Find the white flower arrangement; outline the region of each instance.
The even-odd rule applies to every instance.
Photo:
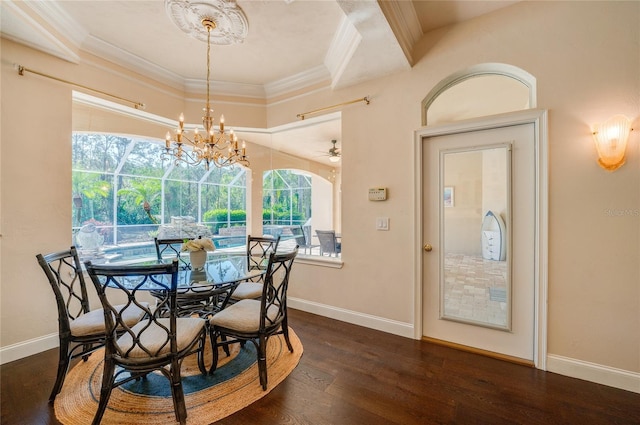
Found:
[[[182,244],[181,251],[187,251],[191,252],[196,251],[215,251],[215,247],[213,241],[208,238],[202,238],[200,239],[192,239],[194,240],[185,239]]]

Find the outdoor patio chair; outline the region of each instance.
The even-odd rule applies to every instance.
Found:
[[[303,226],[297,226],[291,229],[294,236],[296,242],[300,249],[303,249],[306,254],[308,249],[310,254],[315,245],[312,245],[310,236],[304,230]]]
[[[329,256],[336,256],[341,253],[341,242],[338,242],[337,240],[335,231],[331,230],[316,230],[316,234],[319,240],[320,246],[320,254],[322,255],[329,254]]]

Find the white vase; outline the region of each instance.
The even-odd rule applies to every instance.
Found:
[[[190,261],[192,270],[199,270],[203,269],[206,262],[207,256],[207,252],[204,250],[200,250],[196,251],[190,251]]]

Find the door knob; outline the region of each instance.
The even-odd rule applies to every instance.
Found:
[[[433,248],[432,245],[427,243],[427,244],[424,245],[423,248],[425,252],[431,252]]]

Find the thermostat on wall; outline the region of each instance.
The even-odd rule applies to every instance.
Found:
[[[368,196],[370,201],[383,201],[387,199],[387,188],[371,188],[370,187]]]

